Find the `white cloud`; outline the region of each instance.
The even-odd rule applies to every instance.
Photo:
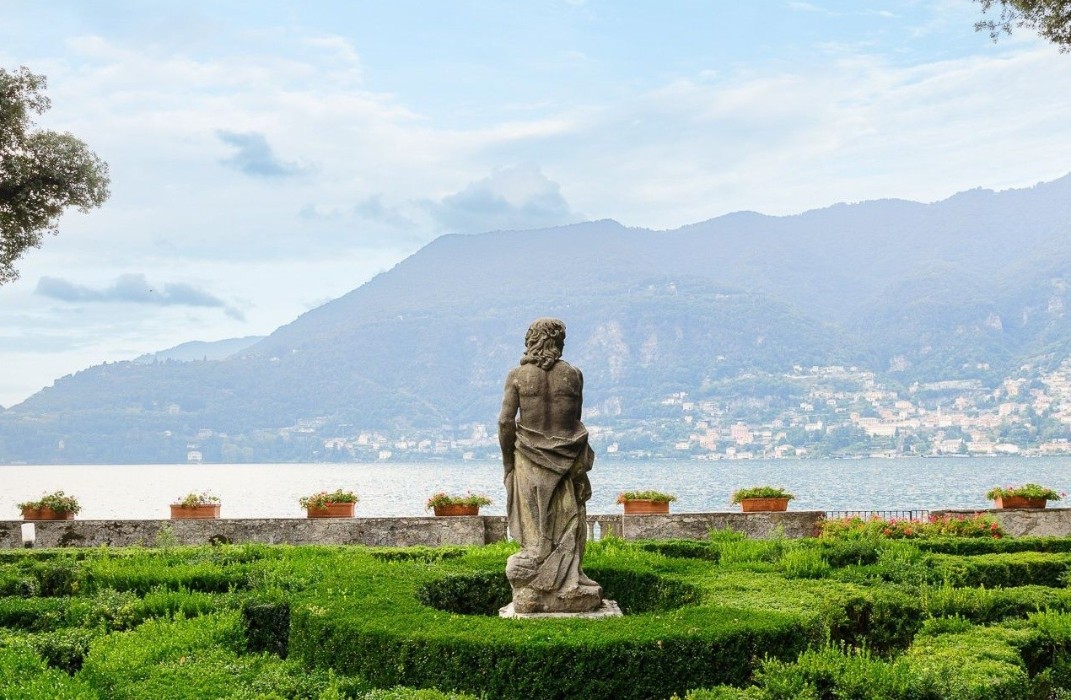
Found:
[[[494,170],[491,175],[471,183],[461,190],[434,202],[428,200],[423,204],[441,228],[453,232],[472,233],[493,230],[518,230],[551,227],[578,221],[580,217],[572,211],[562,195],[558,184],[550,180],[535,165],[526,164]]]

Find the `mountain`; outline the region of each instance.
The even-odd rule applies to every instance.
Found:
[[[165,350],[144,354],[131,361],[138,364],[149,364],[171,360],[182,361],[186,362],[200,360],[221,360],[246,349],[264,338],[264,336],[248,336],[244,337],[209,342],[201,341],[193,341],[184,343]]]
[[[293,457],[278,436],[285,427],[313,424],[324,434],[374,429],[440,430],[471,422],[494,423],[504,376],[520,355],[529,321],[544,314],[564,318],[569,329],[565,356],[586,372],[586,411],[608,421],[657,417],[662,399],[675,391],[716,401],[729,379],[786,372],[794,365],[859,365],[901,382],[996,375],[1032,356],[1066,357],[1071,336],[1071,175],[1030,188],[1000,192],[972,190],[933,204],[888,200],[838,205],[783,218],[743,212],[665,232],[631,228],[606,220],[544,230],[443,236],[363,286],[294,320],[269,336],[223,359],[106,364],[66,377],[0,416],[0,461],[168,461],[183,458],[185,446],[201,431],[222,432],[252,450],[271,436],[280,459]]]

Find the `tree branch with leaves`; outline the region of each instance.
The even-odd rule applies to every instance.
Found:
[[[84,213],[103,204],[110,194],[108,165],[72,134],[34,128],[33,116],[42,114],[50,108],[51,102],[44,94],[47,78],[33,73],[25,66],[12,73],[0,68],[0,286],[19,278],[14,264],[29,248],[40,247],[44,233],[57,234],[59,218],[66,209],[73,207]]]
[[[1062,53],[1071,52],[1071,0],[974,0],[982,5],[983,14],[999,11],[999,17],[983,19],[975,23],[976,31],[987,31],[995,43],[1001,35],[1012,35],[1013,29],[1024,28],[1032,31],[1056,45]]]

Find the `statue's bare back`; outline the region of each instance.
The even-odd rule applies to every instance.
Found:
[[[563,360],[559,360],[550,370],[545,371],[533,365],[524,365],[514,368],[507,377],[507,385],[514,387],[516,402],[510,400],[508,391],[502,408],[505,420],[513,420],[520,409],[516,421],[520,425],[548,436],[567,436],[574,433],[581,418],[583,381],[582,372]]]

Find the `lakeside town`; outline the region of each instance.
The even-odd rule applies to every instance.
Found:
[[[750,395],[718,400],[693,397],[687,390],[664,396],[657,414],[641,418],[623,417],[619,399],[612,398],[585,409],[585,419],[593,446],[600,458],[717,460],[949,456],[1033,456],[1071,453],[1071,358],[1049,372],[1028,365],[989,388],[979,379],[944,380],[893,388],[880,381],[873,371],[844,366],[794,367],[791,373],[775,377],[742,376],[752,386]],[[276,432],[274,440],[302,446],[300,458],[311,461],[387,461],[496,459],[500,457],[496,426],[492,423],[470,423],[433,430],[394,432],[334,426],[325,418],[306,420]],[[210,428],[203,428],[187,447],[187,461],[247,461],[255,455]],[[766,394],[753,390],[757,382],[766,385]]]

